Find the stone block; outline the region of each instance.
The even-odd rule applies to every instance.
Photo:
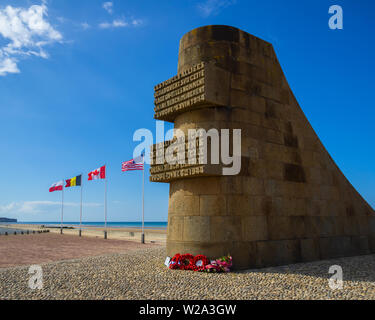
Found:
[[[325,217],[319,217],[318,222],[319,220],[319,228],[320,234],[319,232],[320,237],[332,237],[336,236],[335,231],[335,220],[331,217],[327,217],[323,216]]]
[[[203,177],[205,178],[188,179],[184,180],[183,186],[183,190],[190,192],[193,194],[198,195],[213,195],[220,194],[221,190],[220,186],[221,186],[222,179],[218,177]],[[172,185],[176,182],[172,182],[171,185]]]
[[[348,249],[350,253],[351,247],[351,241],[350,237],[324,237],[326,238],[321,238],[319,239],[321,259],[326,259],[343,257],[348,255]]]
[[[249,195],[263,195],[265,194],[264,183],[262,179],[251,177],[243,177],[243,190],[244,194]]]
[[[375,237],[374,235],[370,235],[368,238],[369,242],[369,248],[371,253],[375,253]]]
[[[281,240],[277,241],[263,241],[257,242],[257,267],[274,266],[282,265],[291,264],[301,261],[301,253],[299,240]]]
[[[206,216],[185,216],[184,221],[183,238],[185,241],[189,241],[208,242],[210,241],[210,229],[211,231],[210,217]]]
[[[267,128],[272,129],[278,131],[282,131],[283,129],[283,121],[279,119],[273,118],[261,118],[261,126]]]
[[[237,216],[211,216],[210,219],[210,240],[215,242],[224,241],[242,241],[241,224],[241,217]]]
[[[286,181],[299,182],[306,182],[306,176],[304,168],[302,166],[293,164],[285,164],[284,167],[284,178]]]
[[[353,236],[355,237],[351,237],[351,243],[354,250],[355,254],[359,255],[363,255],[370,254],[371,252],[368,236]]]
[[[298,239],[306,237],[305,222],[305,217],[303,216],[289,216],[290,219],[292,231],[291,238],[298,238]]]
[[[231,254],[233,258],[233,269],[243,269],[256,268],[257,252],[256,242],[246,242],[242,241],[240,242],[232,242],[232,247],[224,254]]]
[[[363,236],[367,236],[371,233],[370,232],[369,220],[367,216],[360,216],[356,218],[358,219],[358,220],[359,234],[359,235]]]
[[[371,215],[373,216],[368,216],[368,220],[369,232],[371,235],[375,235],[375,215]]]
[[[319,240],[315,238],[315,239],[310,238],[308,239],[302,239],[300,240],[301,250],[301,257],[303,262],[307,262],[316,261],[320,259],[320,257]]]
[[[283,183],[280,181],[272,179],[268,179],[264,181],[265,191],[265,193],[266,195],[274,198],[275,197],[281,197],[285,196],[283,187]]]
[[[320,217],[312,216],[306,216],[305,219],[305,237],[310,238],[318,238],[320,235]]]
[[[230,121],[233,122],[238,122],[246,124],[249,124],[257,126],[261,126],[261,120],[262,118],[260,113],[250,111],[245,108],[234,108],[230,109]]]
[[[218,188],[222,194],[227,194],[231,195],[242,194],[243,192],[243,177],[239,176],[225,176],[220,179],[220,180],[215,187],[215,191]]]
[[[284,179],[284,163],[279,161],[277,160],[279,159],[276,159],[272,160],[262,160],[262,162],[264,166],[267,173],[267,175],[269,179],[278,180],[280,181]]]
[[[255,207],[253,199],[251,196],[239,195],[228,195],[227,198],[227,206],[228,214],[231,215],[242,215],[246,216],[251,215],[256,215],[255,211]]]
[[[203,216],[211,216],[215,215],[218,216],[225,215],[227,214],[226,197],[227,196],[221,195],[201,195],[200,198],[200,215]]]
[[[283,134],[279,131],[278,131],[271,129],[267,129],[266,131],[266,135],[265,140],[270,143],[278,144],[283,145],[284,143]]]
[[[179,240],[183,239],[184,219],[184,217],[180,216],[170,215],[168,221],[168,228],[167,233],[168,239],[172,241]]]
[[[245,241],[256,241],[267,240],[268,238],[267,218],[264,216],[250,216],[248,217],[242,217],[242,239]]]
[[[295,232],[293,227],[293,223],[291,217],[282,217],[268,216],[267,218],[268,234],[270,240],[275,240],[294,239],[295,237]]]
[[[344,232],[346,236],[355,236],[359,235],[359,228],[358,221],[356,217],[344,217]]]
[[[179,192],[174,194],[174,195],[170,197],[169,212],[173,214],[180,215],[199,215],[200,213],[199,200],[199,196],[192,196],[188,195],[186,196],[181,192]]]

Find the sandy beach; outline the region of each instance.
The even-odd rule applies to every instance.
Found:
[[[139,242],[141,241],[141,229],[137,228],[125,228],[117,227],[115,228],[107,228],[108,234],[108,239],[119,240],[123,240]],[[166,242],[167,231],[163,229],[145,229],[145,243],[155,243],[162,244]],[[28,224],[8,224],[3,227],[16,229],[21,230],[36,230],[34,231],[48,230],[52,233],[56,233],[60,234],[60,228],[51,228],[47,226]],[[82,236],[85,237],[104,238],[104,228],[100,227],[84,226],[82,229]],[[74,226],[74,229],[64,228],[63,233],[67,235],[72,235],[79,236],[79,226]]]

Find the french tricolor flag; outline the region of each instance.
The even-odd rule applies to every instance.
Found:
[[[101,179],[105,179],[106,177],[106,166],[103,166],[93,171],[88,174],[88,179],[89,181]]]

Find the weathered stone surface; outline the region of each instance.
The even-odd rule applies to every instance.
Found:
[[[193,109],[211,105],[226,106],[230,103],[229,99],[230,81],[231,76],[229,72],[217,67],[212,63],[201,62],[186,70],[174,77],[160,84],[155,87],[155,119],[170,121],[172,122],[178,114],[193,110]]]
[[[375,212],[355,190],[335,164],[309,123],[289,87],[271,44],[233,27],[223,26],[206,26],[191,31],[181,39],[178,66],[179,75],[155,87],[155,118],[173,122],[175,127],[186,134],[189,129],[241,129],[241,172],[235,176],[222,176],[222,164],[171,166],[164,162],[152,164],[150,181],[170,182],[170,196],[167,250],[169,256],[179,253],[205,254],[211,258],[232,253],[235,268],[261,267],[370,253],[375,251]],[[154,160],[158,159],[157,151],[168,147],[173,142],[167,142],[165,146],[154,146],[152,156]],[[202,150],[197,144],[197,154]]]
[[[320,255],[319,242],[317,239],[313,239],[309,238],[310,239],[302,239],[300,240],[301,248],[301,258],[303,262],[307,262],[319,260],[320,259]]]

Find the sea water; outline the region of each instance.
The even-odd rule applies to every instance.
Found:
[[[107,228],[142,228],[142,222],[107,222]],[[145,222],[144,225],[146,229],[167,229],[167,222]],[[60,226],[60,222],[18,222],[17,224],[42,225],[49,226]],[[91,227],[104,227],[104,222],[82,222],[82,226]],[[66,226],[78,226],[80,222],[64,222],[63,225]]]

